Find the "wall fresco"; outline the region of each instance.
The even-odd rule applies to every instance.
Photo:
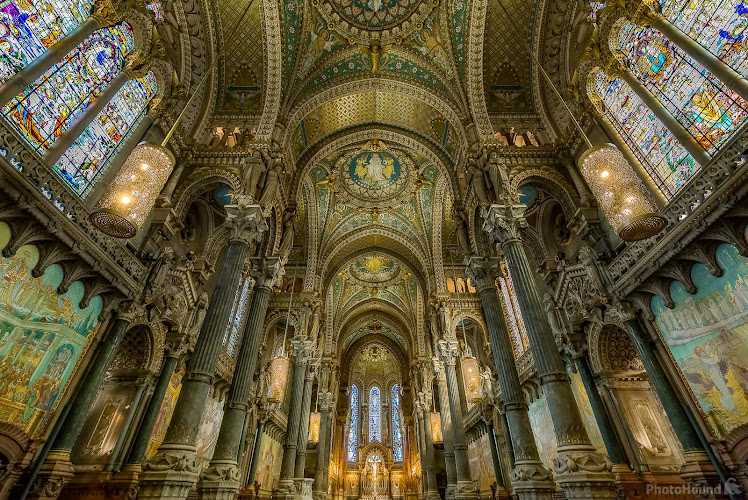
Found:
[[[147,457],[151,457],[156,454],[158,448],[162,443],[164,439],[179,395],[181,390],[181,383],[186,369],[184,363],[180,369],[174,372],[171,377],[151,436],[146,453]]]
[[[282,445],[267,435],[263,435],[260,445],[258,456],[259,461],[255,480],[260,486],[262,490],[272,491],[277,483],[279,477],[281,466],[283,451]]]
[[[468,445],[468,455],[471,477],[477,484],[481,492],[491,492],[491,486],[495,481],[495,475],[493,469],[493,460],[490,449],[490,442],[487,434],[483,434],[480,438]]]
[[[209,461],[212,457],[216,444],[224,411],[224,401],[226,400],[211,396],[208,400],[203,415],[198,433],[196,444],[197,448],[196,453],[197,457],[205,461]]]

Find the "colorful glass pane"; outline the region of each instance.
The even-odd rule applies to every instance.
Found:
[[[381,396],[380,389],[375,386],[371,388],[369,398],[369,442],[381,442]]]
[[[2,113],[39,154],[43,154],[104,89],[109,82],[118,74],[126,55],[132,50],[134,43],[132,30],[126,23],[114,27],[100,29],[91,35],[41,76],[32,84],[2,108]]]
[[[233,357],[237,346],[239,336],[239,332],[243,325],[249,298],[249,292],[251,288],[251,279],[247,268],[245,268],[236,291],[235,297],[229,321],[224,334],[223,345],[224,350],[229,356]]]
[[[515,358],[519,358],[526,350],[529,342],[525,325],[518,303],[516,294],[513,283],[506,264],[502,263],[503,276],[498,279],[499,289],[499,295],[513,348],[515,356]]]
[[[625,22],[618,33],[618,45],[628,58],[633,72],[644,85],[705,149],[710,155],[714,155],[718,150],[740,127],[748,116],[748,103],[656,30]]]
[[[94,0],[16,0],[8,2],[4,2],[0,8],[0,82],[4,82],[49,49],[59,40],[71,32],[88,17]]]
[[[356,384],[351,386],[350,405],[350,426],[347,439],[347,461],[352,462],[357,461],[358,435],[359,407],[359,390]]]
[[[701,168],[666,127],[622,79],[611,77],[599,70],[594,79],[595,91],[602,101],[604,114],[636,156],[648,175],[666,198],[670,200]]]
[[[741,0],[705,0],[701,1],[685,0],[660,0],[663,16],[683,32],[718,57],[725,63],[744,76],[748,75],[748,49],[745,30],[748,25],[748,6]]]
[[[154,17],[159,23],[163,23],[165,16],[163,7],[160,0],[146,0],[145,3],[146,8],[153,13]]]
[[[156,77],[151,72],[140,78],[128,81],[118,92],[60,159],[53,168],[82,198],[87,195],[111,162],[147,111],[149,104],[157,89]]]
[[[400,398],[399,385],[395,384],[392,389],[391,400],[392,441],[393,457],[394,462],[401,462],[403,459],[403,443],[400,419]]]
[[[606,4],[605,0],[602,1],[598,0],[592,0],[590,3],[590,12],[588,16],[591,22],[596,22],[600,11],[605,8]]]

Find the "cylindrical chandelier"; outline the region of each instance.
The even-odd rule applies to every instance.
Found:
[[[136,146],[92,212],[90,217],[93,224],[104,233],[115,238],[131,238],[137,233],[153,207],[156,199],[167,181],[175,165],[175,158],[169,150],[158,144],[144,142]]]
[[[579,160],[580,170],[619,237],[624,241],[631,242],[648,238],[656,234],[666,226],[666,220],[656,213],[658,209],[646,189],[621,152],[613,144],[603,144],[588,149]]]
[[[481,387],[480,370],[480,363],[475,357],[469,356],[465,356],[462,360],[462,372],[465,389],[466,398],[470,404],[474,404],[480,401],[482,398],[480,391]]]
[[[135,147],[118,173],[113,183],[109,186],[89,217],[93,225],[105,234],[117,238],[133,238],[151,211],[157,198],[167,181],[175,165],[175,157],[165,148],[184,117],[187,110],[192,108],[192,104],[200,89],[210,75],[222,55],[222,46],[213,61],[196,87],[161,144],[143,142]],[[254,0],[250,0],[239,19],[226,38],[231,39],[241,25]]]
[[[320,413],[315,411],[310,414],[308,441],[310,443],[318,443],[319,439],[320,425],[321,417]]]
[[[275,403],[281,403],[284,398],[290,362],[288,356],[280,355],[271,360],[270,364],[269,375],[268,392],[267,396],[269,401]]]
[[[434,443],[443,443],[443,434],[442,429],[440,412],[431,412],[430,416],[432,431],[432,438]]]

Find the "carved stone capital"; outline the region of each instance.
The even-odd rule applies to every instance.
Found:
[[[136,318],[145,316],[146,312],[145,308],[138,302],[129,302],[124,304],[117,309],[117,318],[125,320],[131,323],[135,321]]]
[[[96,0],[93,5],[91,17],[95,18],[100,26],[101,27],[108,27],[120,23],[124,18],[124,9],[117,9],[111,0]]]
[[[475,287],[479,292],[489,288],[494,288],[496,279],[501,275],[499,258],[493,257],[471,257],[467,259],[467,266],[466,273]]]
[[[334,394],[331,392],[322,392],[318,394],[318,399],[317,399],[319,407],[321,412],[331,411],[333,407],[333,400]]]
[[[202,464],[196,457],[194,449],[188,449],[182,450],[177,449],[161,450],[155,455],[143,463],[143,472],[154,472],[158,473],[170,471],[175,472],[183,472],[196,475],[200,473],[202,469]]]
[[[314,342],[303,337],[299,336],[291,340],[290,347],[291,354],[294,358],[296,364],[306,364],[314,346]]]
[[[455,339],[449,339],[447,340],[442,340],[438,341],[438,346],[439,352],[443,361],[445,365],[450,366],[455,366],[457,358],[459,357],[459,342]]]
[[[559,452],[557,458],[554,459],[554,471],[556,475],[556,480],[563,489],[569,500],[590,498],[616,500],[615,478],[612,472],[612,464],[607,457],[593,450],[569,450]]]
[[[623,323],[630,320],[637,318],[636,309],[626,302],[618,301],[606,310],[606,316],[612,318],[617,319]]]
[[[508,204],[495,204],[483,209],[482,216],[484,220],[483,230],[487,232],[492,242],[498,242],[503,245],[512,240],[520,239],[520,230],[529,227],[524,215],[527,205],[517,204]],[[509,202],[512,200],[505,200]]]
[[[230,481],[236,483],[236,490],[238,491],[239,487],[240,473],[238,465],[235,461],[212,461],[210,465],[203,473],[202,477],[203,481],[216,482]]]
[[[267,211],[257,204],[247,204],[243,203],[242,197],[238,196],[234,204],[226,205],[227,218],[225,223],[230,232],[229,240],[232,241],[238,240],[250,245],[261,241],[264,233],[268,230]]]
[[[255,281],[255,287],[262,287],[271,289],[279,284],[281,278],[285,273],[284,263],[282,258],[278,257],[252,257],[250,260],[252,267],[250,274]]]

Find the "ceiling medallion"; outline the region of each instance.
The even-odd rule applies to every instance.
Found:
[[[380,254],[369,254],[356,259],[349,267],[351,274],[360,281],[367,283],[383,283],[396,277],[400,272],[400,267],[398,263],[390,257]]]
[[[403,39],[412,34],[421,26],[438,4],[438,0],[317,0],[312,3],[329,26],[350,42],[367,45],[373,40],[379,40],[381,44],[398,43]]]
[[[387,206],[392,206],[391,201],[403,194],[412,183],[411,178],[413,169],[409,158],[389,149],[380,141],[373,139],[359,150],[355,150],[343,156],[339,161],[338,168],[341,178],[341,183],[345,189],[345,198],[357,205],[369,208],[382,207],[385,201]]]

